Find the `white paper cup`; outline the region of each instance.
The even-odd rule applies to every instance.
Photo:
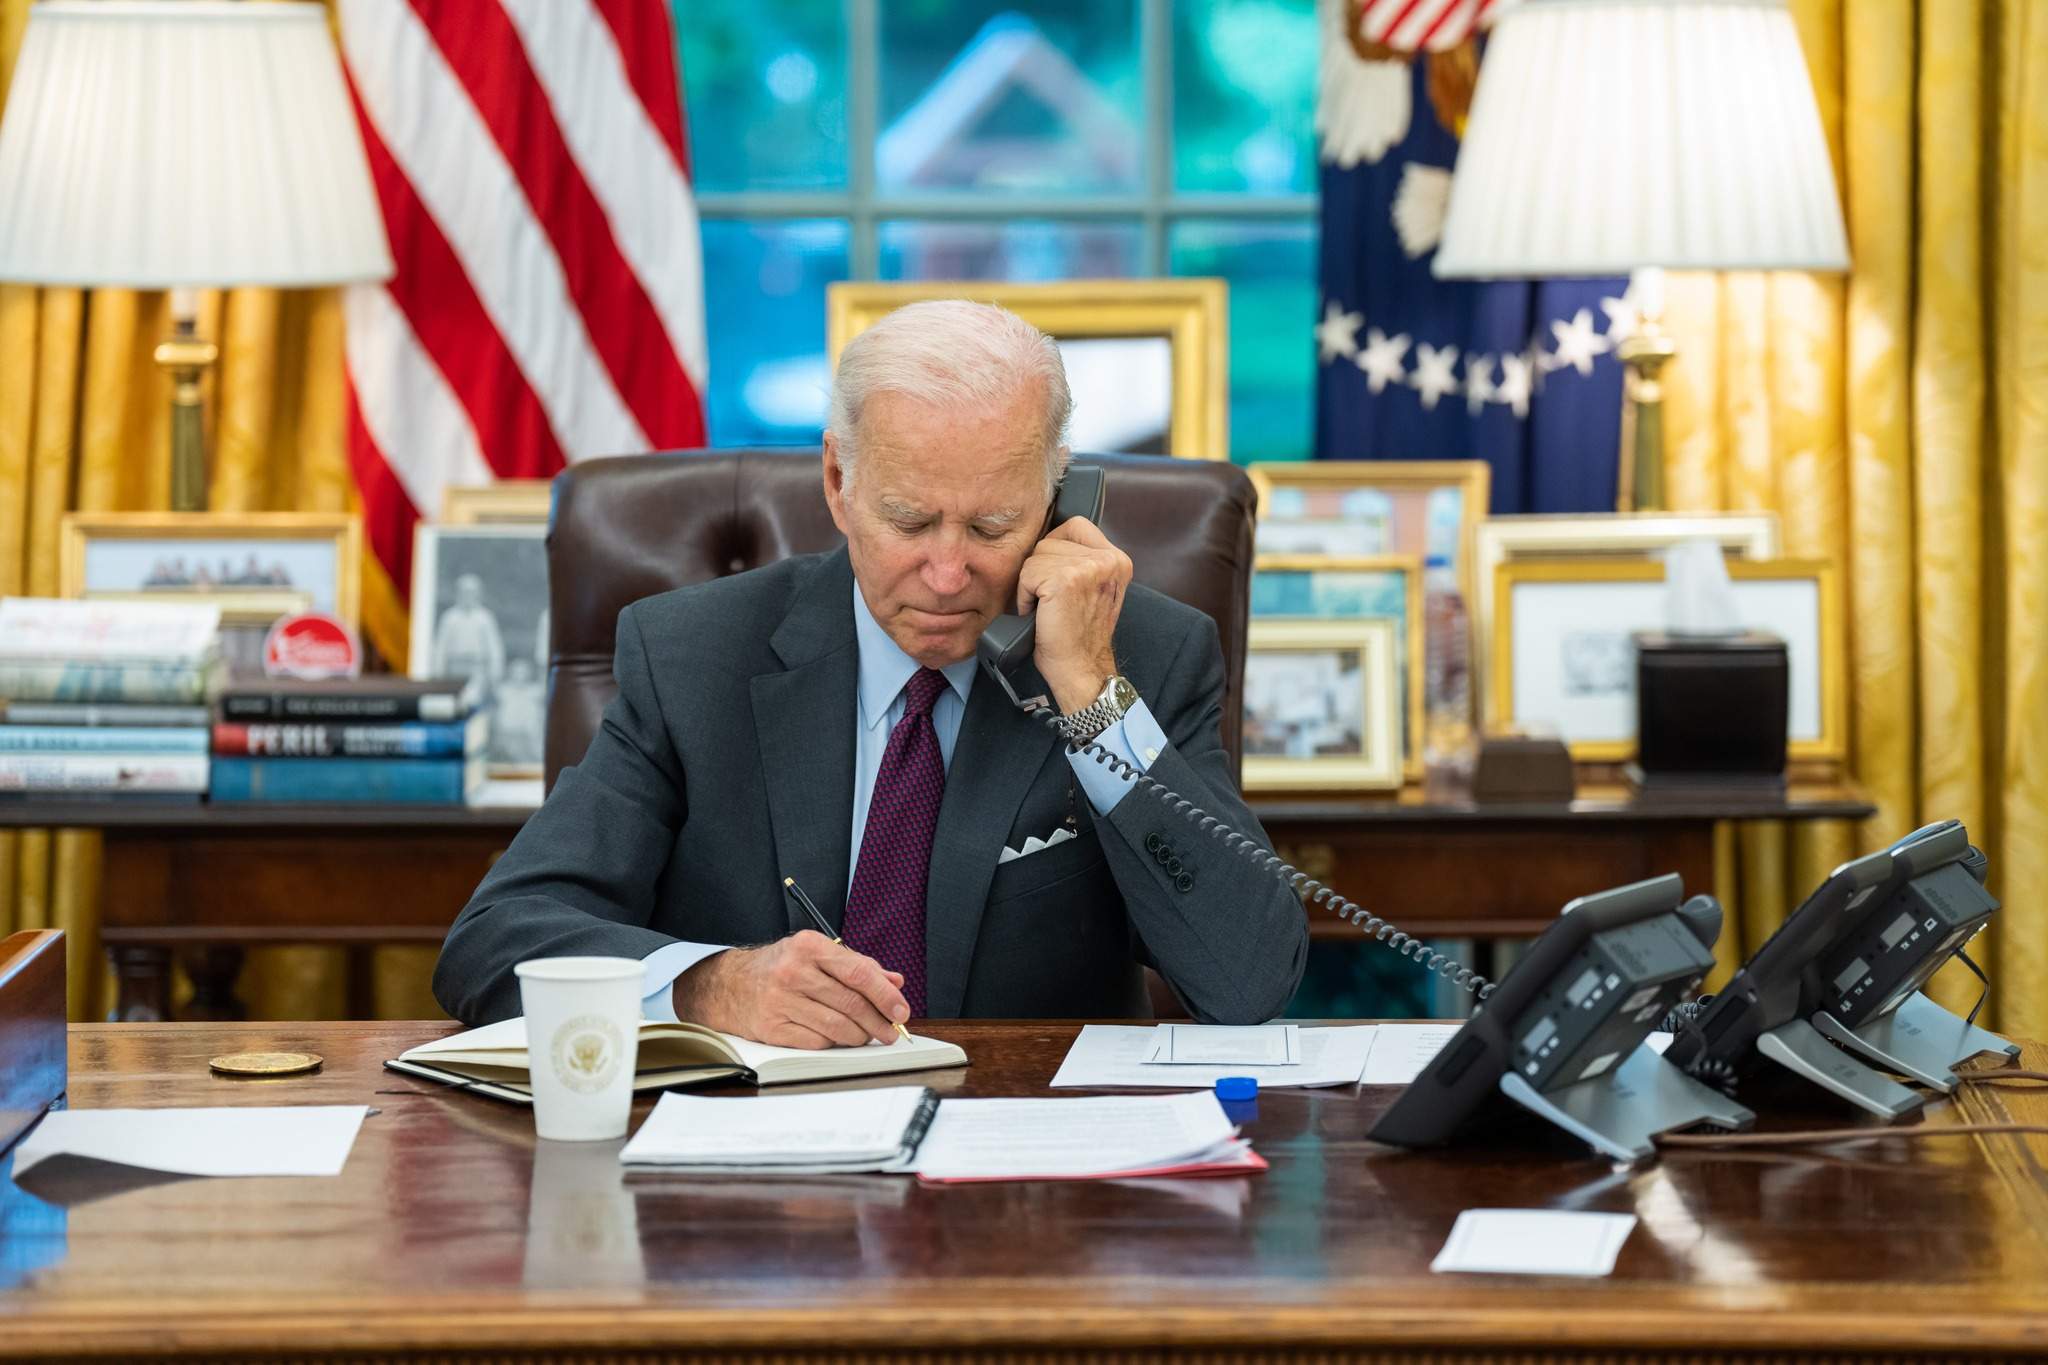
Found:
[[[636,1060],[644,965],[636,959],[604,957],[557,957],[517,963],[538,1137],[545,1139],[579,1141],[616,1139],[626,1135]]]

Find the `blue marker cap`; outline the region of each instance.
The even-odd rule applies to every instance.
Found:
[[[1257,1099],[1258,1091],[1258,1083],[1255,1078],[1244,1076],[1218,1078],[1213,1089],[1220,1101],[1240,1101]]]

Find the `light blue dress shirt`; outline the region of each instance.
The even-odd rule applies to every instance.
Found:
[[[859,662],[856,707],[856,745],[848,888],[858,863],[873,792],[889,736],[907,708],[902,689],[921,666],[900,648],[872,616],[856,583],[852,593]],[[731,946],[678,940],[644,958],[643,1015],[650,1020],[675,1021],[671,986],[675,979],[697,963]],[[1147,771],[1168,740],[1142,699],[1096,740],[1141,773]],[[942,669],[948,685],[935,700],[931,718],[948,772],[968,698],[980,666],[972,657]],[[1078,782],[1097,814],[1107,814],[1123,797],[1132,783],[1086,755],[1068,754]]]

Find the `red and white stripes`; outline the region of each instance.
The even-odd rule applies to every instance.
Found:
[[[409,578],[412,522],[437,511],[447,485],[553,475],[570,459],[703,444],[706,359],[700,244],[684,139],[674,37],[664,0],[340,0],[342,48],[397,270],[387,285],[354,287],[346,304],[350,451],[372,549],[402,596]]]
[[[1359,31],[1364,38],[1401,52],[1444,51],[1458,46],[1480,26],[1516,0],[1363,0],[1359,5]]]

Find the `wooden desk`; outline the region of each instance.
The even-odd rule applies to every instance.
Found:
[[[363,951],[382,943],[437,943],[491,863],[530,815],[530,810],[353,806],[127,806],[51,802],[0,806],[0,827],[95,826],[104,836],[102,935],[120,987],[113,1018],[128,1022],[168,1017],[171,952],[186,948],[195,1018],[242,1018],[232,987],[246,946],[340,943]],[[1528,937],[1540,932],[1573,896],[1677,870],[1695,890],[1712,888],[1714,826],[1724,818],[1863,819],[1874,809],[1852,785],[1796,783],[1783,798],[1759,802],[1639,800],[1624,786],[1584,785],[1573,803],[1477,805],[1462,789],[1432,786],[1379,797],[1254,800],[1253,806],[1282,857],[1425,937]],[[1310,917],[1315,936],[1346,939],[1357,931],[1330,913]],[[351,1014],[369,1015],[366,970],[352,971]]]
[[[525,1112],[380,1072],[377,1061],[438,1031],[426,1024],[175,1025],[73,1027],[70,1058],[73,1106],[330,1103],[375,1104],[343,1175],[332,1179],[187,1180],[140,1188],[80,1187],[92,1199],[59,1211],[0,1180],[0,1356],[60,1358],[151,1353],[309,1358],[558,1359],[1085,1361],[1471,1360],[1476,1358],[1866,1360],[2048,1353],[2048,1144],[2005,1136],[1846,1147],[1797,1155],[1675,1153],[1649,1169],[1619,1174],[1553,1134],[1417,1155],[1372,1147],[1361,1136],[1395,1090],[1268,1092],[1246,1129],[1273,1169],[1232,1179],[923,1187],[898,1177],[620,1180],[615,1144],[536,1144]],[[1427,1267],[1463,1207],[1544,1207],[1635,1212],[1641,1220],[1610,1279],[1432,1276]],[[932,1024],[967,1049],[974,1066],[928,1075],[948,1095],[1040,1094],[1075,1031],[1069,1024]],[[308,1047],[328,1057],[323,1073],[268,1082],[210,1077],[205,1059],[224,1050]],[[1782,1086],[1744,1090],[1772,1122],[1854,1122],[1845,1110]],[[1972,1091],[1961,1105],[1973,1117],[2043,1120],[2048,1093],[2015,1086]],[[2030,1044],[2023,1064],[2041,1068],[2048,1050]]]

